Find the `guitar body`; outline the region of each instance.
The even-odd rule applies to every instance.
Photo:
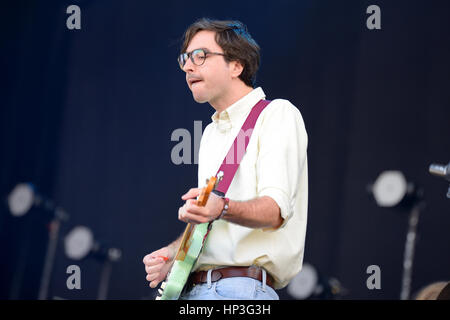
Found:
[[[177,300],[182,292],[190,274],[200,254],[212,223],[210,222],[196,225],[188,224],[184,232],[179,248],[175,257],[174,262],[165,282],[162,283],[159,291],[160,295],[155,299],[160,300]],[[203,188],[197,200],[197,206],[205,206],[210,194],[221,178],[221,175],[220,178],[212,177],[207,181],[207,186]]]
[[[190,239],[191,243],[187,251],[182,259],[176,259],[172,267],[169,275],[164,286],[162,294],[160,298],[162,300],[177,300],[179,297],[184,287],[202,249],[203,245],[203,241],[208,232],[208,227],[209,223],[204,223],[196,226],[188,225],[185,232],[189,232],[188,229],[193,228]]]

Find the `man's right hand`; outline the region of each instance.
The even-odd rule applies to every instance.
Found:
[[[160,249],[151,253],[147,255],[143,258],[143,262],[145,266],[145,270],[147,274],[146,280],[150,282],[149,286],[154,289],[158,284],[166,278],[168,272],[172,266],[175,254],[172,249],[168,246]]]

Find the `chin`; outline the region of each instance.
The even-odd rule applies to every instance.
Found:
[[[204,103],[208,102],[208,100],[206,99],[196,99],[194,96],[194,99],[196,102],[201,104]]]
[[[193,91],[192,93],[193,95],[193,99],[198,103],[205,103],[209,101],[209,100],[206,96],[199,94],[195,94]]]

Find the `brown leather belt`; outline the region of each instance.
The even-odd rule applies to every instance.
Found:
[[[221,279],[229,278],[234,277],[247,277],[255,279],[262,282],[263,279],[262,276],[263,273],[261,268],[254,266],[248,267],[227,267],[223,268],[215,269],[211,272],[211,282],[215,282]],[[203,283],[207,283],[207,275],[208,271],[199,271],[191,273],[188,283],[190,286]],[[273,279],[266,271],[266,284],[273,288]]]

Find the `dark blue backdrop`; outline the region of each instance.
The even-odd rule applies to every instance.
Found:
[[[0,30],[2,83],[1,89],[0,192],[3,200],[18,182],[30,181],[67,211],[72,218],[61,226],[62,237],[76,225],[87,225],[99,240],[123,250],[123,259],[113,266],[108,299],[139,299],[153,297],[154,291],[148,288],[142,261],[144,255],[172,241],[185,227],[176,218],[181,194],[196,184],[197,164],[174,165],[171,158],[172,148],[179,142],[171,141],[171,133],[178,128],[186,128],[192,134],[192,161],[194,157],[194,121],[201,121],[204,129],[214,110],[208,105],[194,103],[176,61],[182,33],[189,24],[203,16],[244,21],[262,49],[262,64],[256,83],[264,88],[269,99],[284,98],[294,103],[302,113],[309,136],[309,212],[305,259],[327,276],[336,277],[348,291],[347,299],[399,299],[404,239],[406,234],[407,212],[377,208],[366,192],[366,185],[387,169],[401,169],[408,178],[424,187],[427,206],[420,219],[412,286],[413,292],[434,281],[450,279],[450,211],[450,201],[444,197],[449,184],[427,173],[430,162],[450,162],[450,80],[449,4],[445,1],[362,1],[355,2],[317,1],[235,1],[202,3],[183,1],[85,1],[9,1],[1,4]],[[3,202],[0,213],[1,260],[0,273],[0,294],[3,299],[36,298],[46,237],[46,220],[38,209],[23,218],[12,217]],[[102,264],[93,259],[75,262],[65,256],[60,238],[49,295],[70,299],[96,299]],[[66,267],[77,263],[82,269],[82,290],[67,290]],[[382,289],[368,291],[366,267],[375,264],[381,267]],[[366,8],[373,3],[381,7],[381,30],[368,30]],[[72,3],[81,7],[81,30],[68,30],[66,9]],[[282,297],[289,298],[283,290]]]

